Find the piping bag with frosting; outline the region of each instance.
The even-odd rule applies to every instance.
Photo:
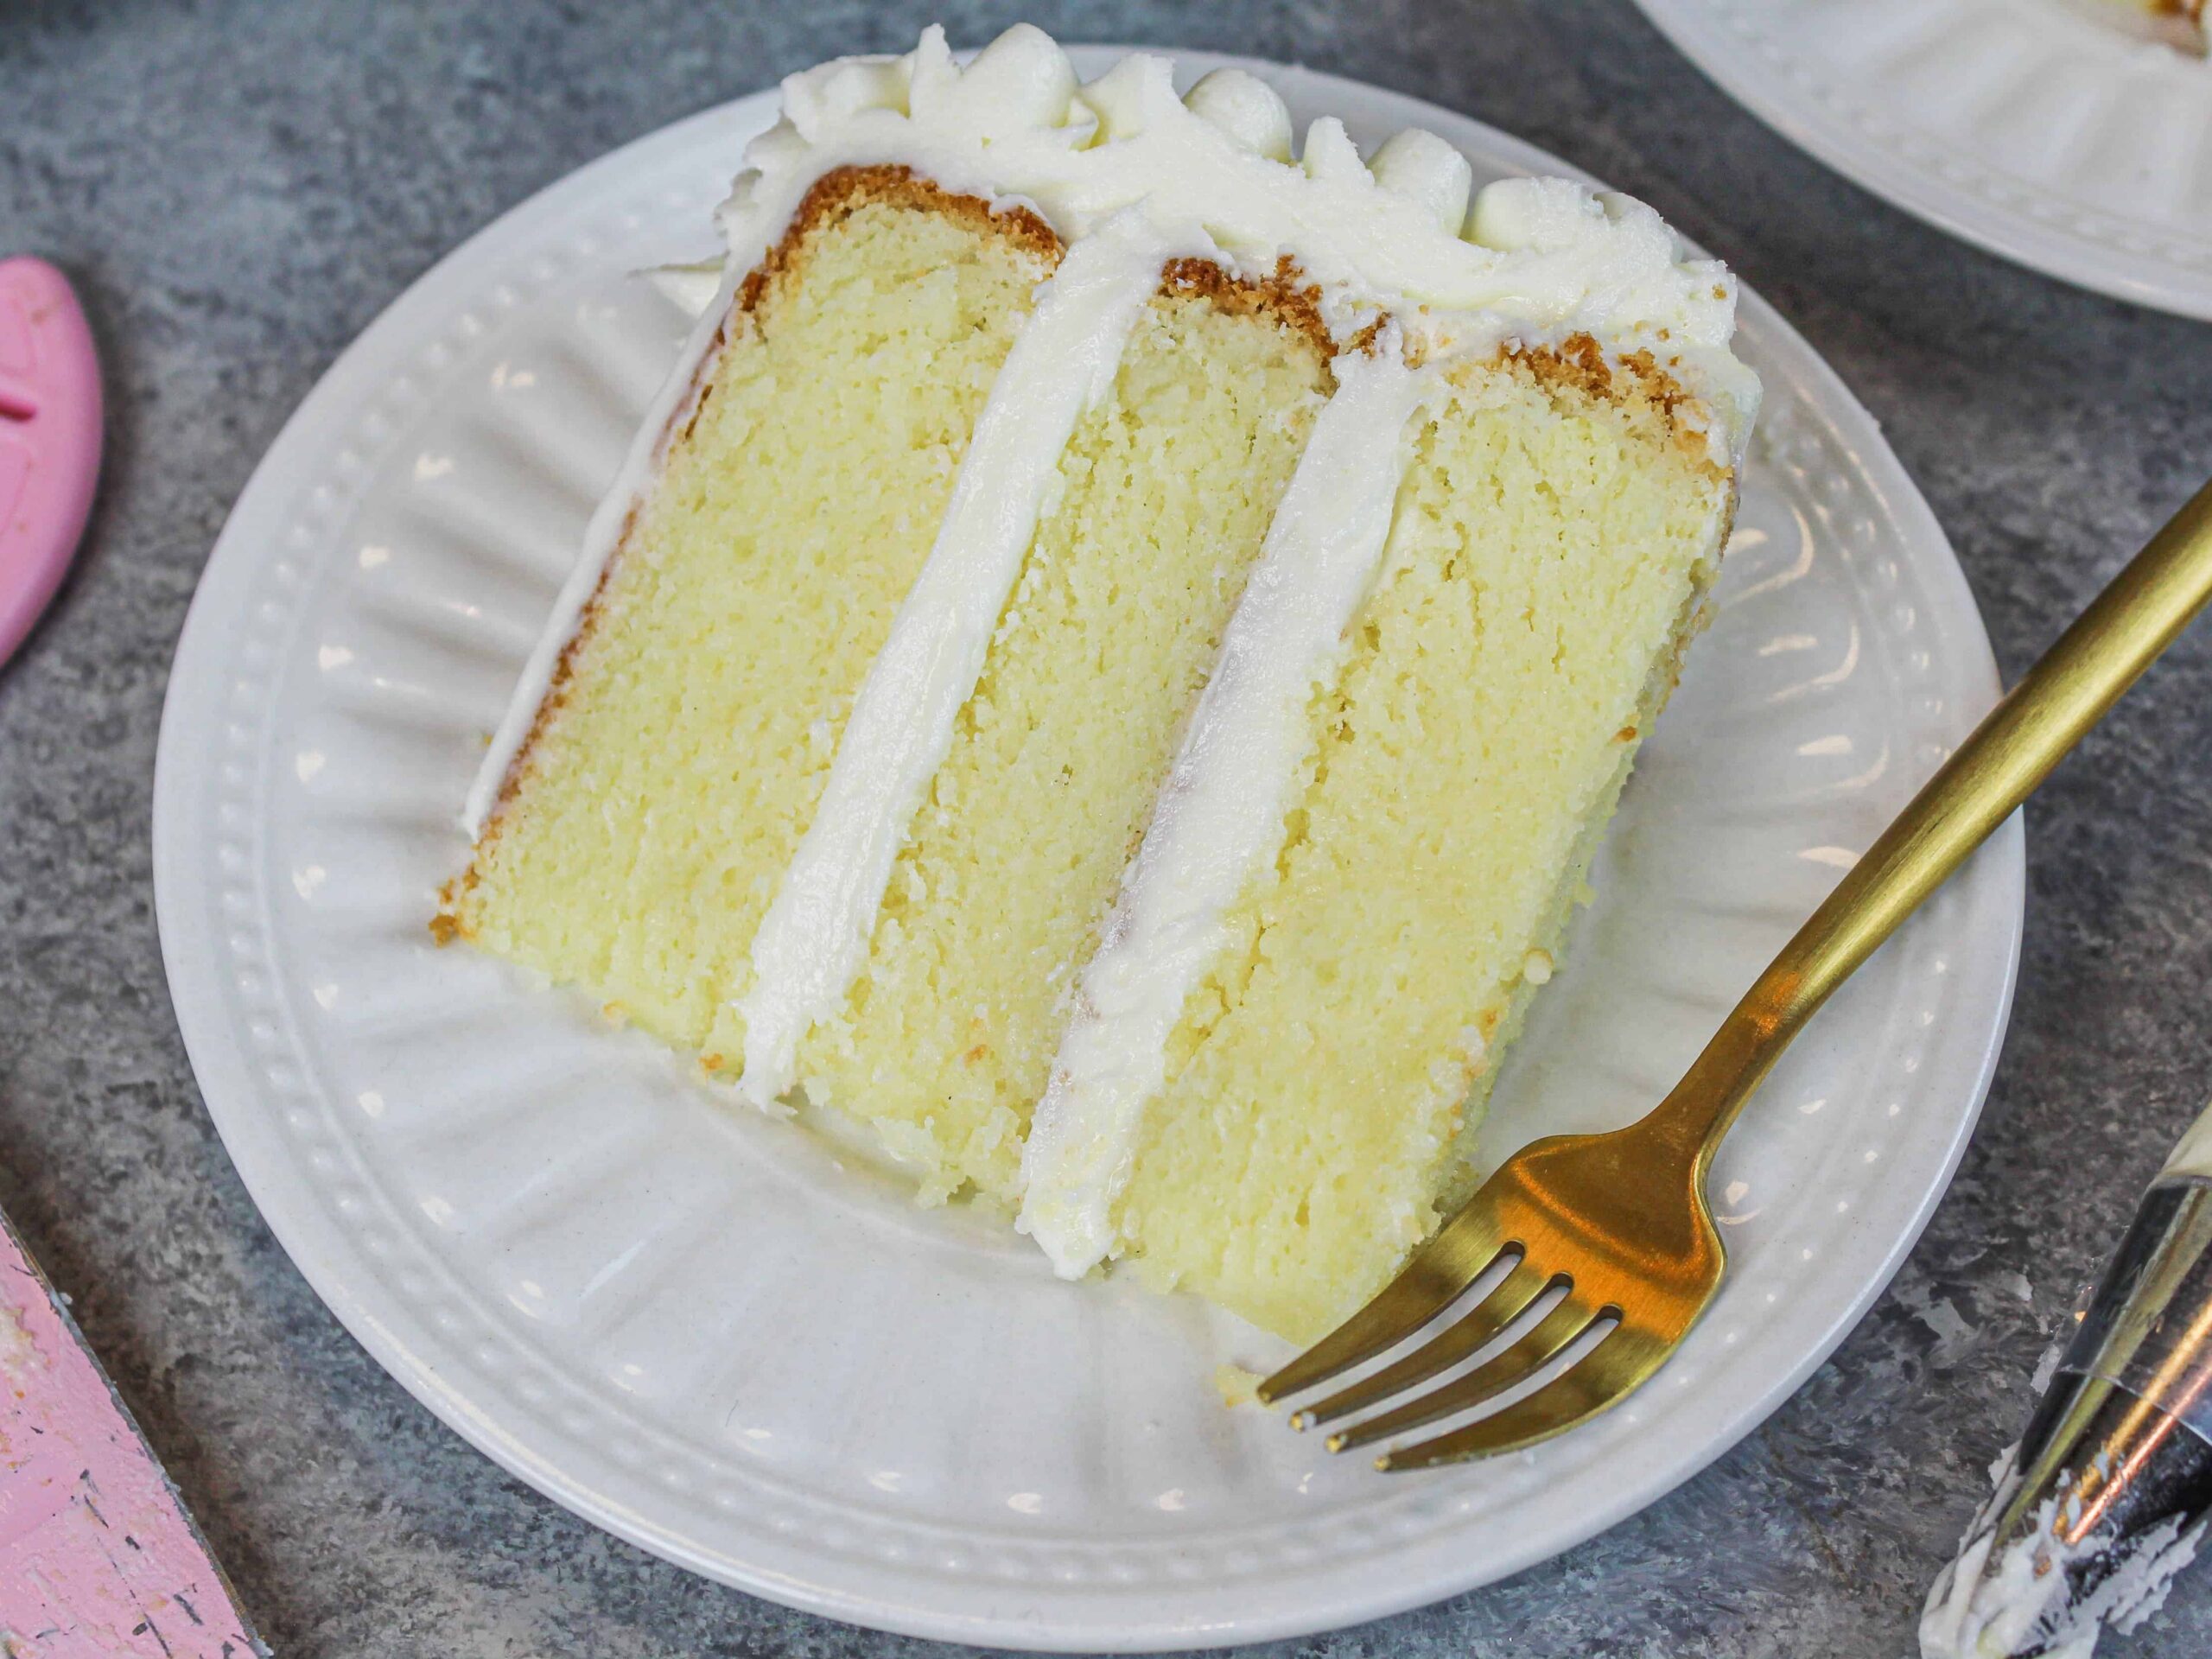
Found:
[[[40,1272],[4,1216],[0,1214],[0,1652],[16,1659],[239,1659],[266,1654],[170,1482],[64,1307],[64,1300]]]
[[[2018,1446],[1997,1465],[1997,1489],[1931,1591],[1919,1630],[1924,1659],[1997,1659],[2037,1655],[2088,1659],[2105,1624],[2128,1630],[2158,1610],[2173,1575],[2193,1558],[2212,1517],[2212,1108],[2185,1135],[2146,1192]]]

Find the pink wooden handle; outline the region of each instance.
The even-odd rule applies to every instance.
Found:
[[[60,273],[41,260],[21,257],[0,262],[0,664],[13,654],[56,591],[85,529],[96,485],[102,444],[102,406],[99,368],[90,330],[73,292]]]
[[[36,1659],[243,1659],[264,1653],[173,1487],[49,1286],[0,1215],[0,1651]]]

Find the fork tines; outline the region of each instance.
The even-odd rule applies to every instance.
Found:
[[[1519,1448],[1560,1432],[1609,1404],[1615,1393],[1586,1363],[1618,1333],[1618,1310],[1578,1295],[1567,1275],[1542,1272],[1517,1242],[1484,1237],[1479,1223],[1465,1211],[1416,1254],[1395,1280],[1341,1326],[1259,1386],[1260,1399],[1271,1404],[1368,1363],[1429,1326],[1470,1287],[1505,1269],[1477,1300],[1410,1352],[1292,1414],[1292,1427],[1305,1430],[1399,1399],[1402,1402],[1332,1433],[1325,1443],[1332,1453],[1373,1443],[1484,1406],[1536,1378],[1583,1342],[1562,1371],[1523,1397],[1464,1427],[1377,1458],[1378,1469],[1420,1468]],[[1511,1339],[1480,1363],[1424,1392],[1413,1391],[1483,1352],[1510,1332]]]

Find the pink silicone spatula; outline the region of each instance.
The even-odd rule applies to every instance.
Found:
[[[11,656],[57,590],[84,531],[92,500],[101,452],[102,409],[99,368],[90,330],[69,284],[54,267],[33,257],[0,261],[0,665]]]
[[[54,1291],[0,1214],[0,1653],[16,1659],[245,1659],[265,1653],[176,1492]]]

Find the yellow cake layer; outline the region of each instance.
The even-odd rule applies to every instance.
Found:
[[[1056,506],[1041,523],[975,692],[889,884],[865,971],[839,1015],[818,1027],[799,1053],[808,1095],[874,1123],[888,1147],[917,1172],[925,1199],[938,1201],[966,1186],[1009,1208],[1016,1200],[1020,1147],[1066,1018],[1068,993],[1146,823],[1179,735],[1330,381],[1316,334],[1268,308],[1171,289],[1152,302],[1128,343],[1111,395],[1080,422],[1059,466]]]
[[[447,904],[452,926],[481,945],[562,982],[579,982],[653,1033],[734,1065],[744,1035],[732,1003],[745,990],[751,940],[822,791],[850,703],[931,547],[970,430],[1057,245],[1035,219],[1005,219],[880,168],[823,181],[736,312],[690,429],[675,442],[607,577],[505,799]]]
[[[1316,741],[1280,855],[1231,912],[1232,943],[1187,1001],[1117,1223],[1147,1281],[1194,1290],[1293,1339],[1318,1336],[1373,1294],[1437,1220],[1437,1202],[1458,1174],[1466,1103],[1516,1014],[1532,950],[1552,949],[1586,861],[1710,578],[1728,480],[1675,435],[1659,404],[1605,395],[1603,371],[1548,359],[1462,370],[1421,433],[1376,590],[1362,612],[1342,674],[1312,710]]]

